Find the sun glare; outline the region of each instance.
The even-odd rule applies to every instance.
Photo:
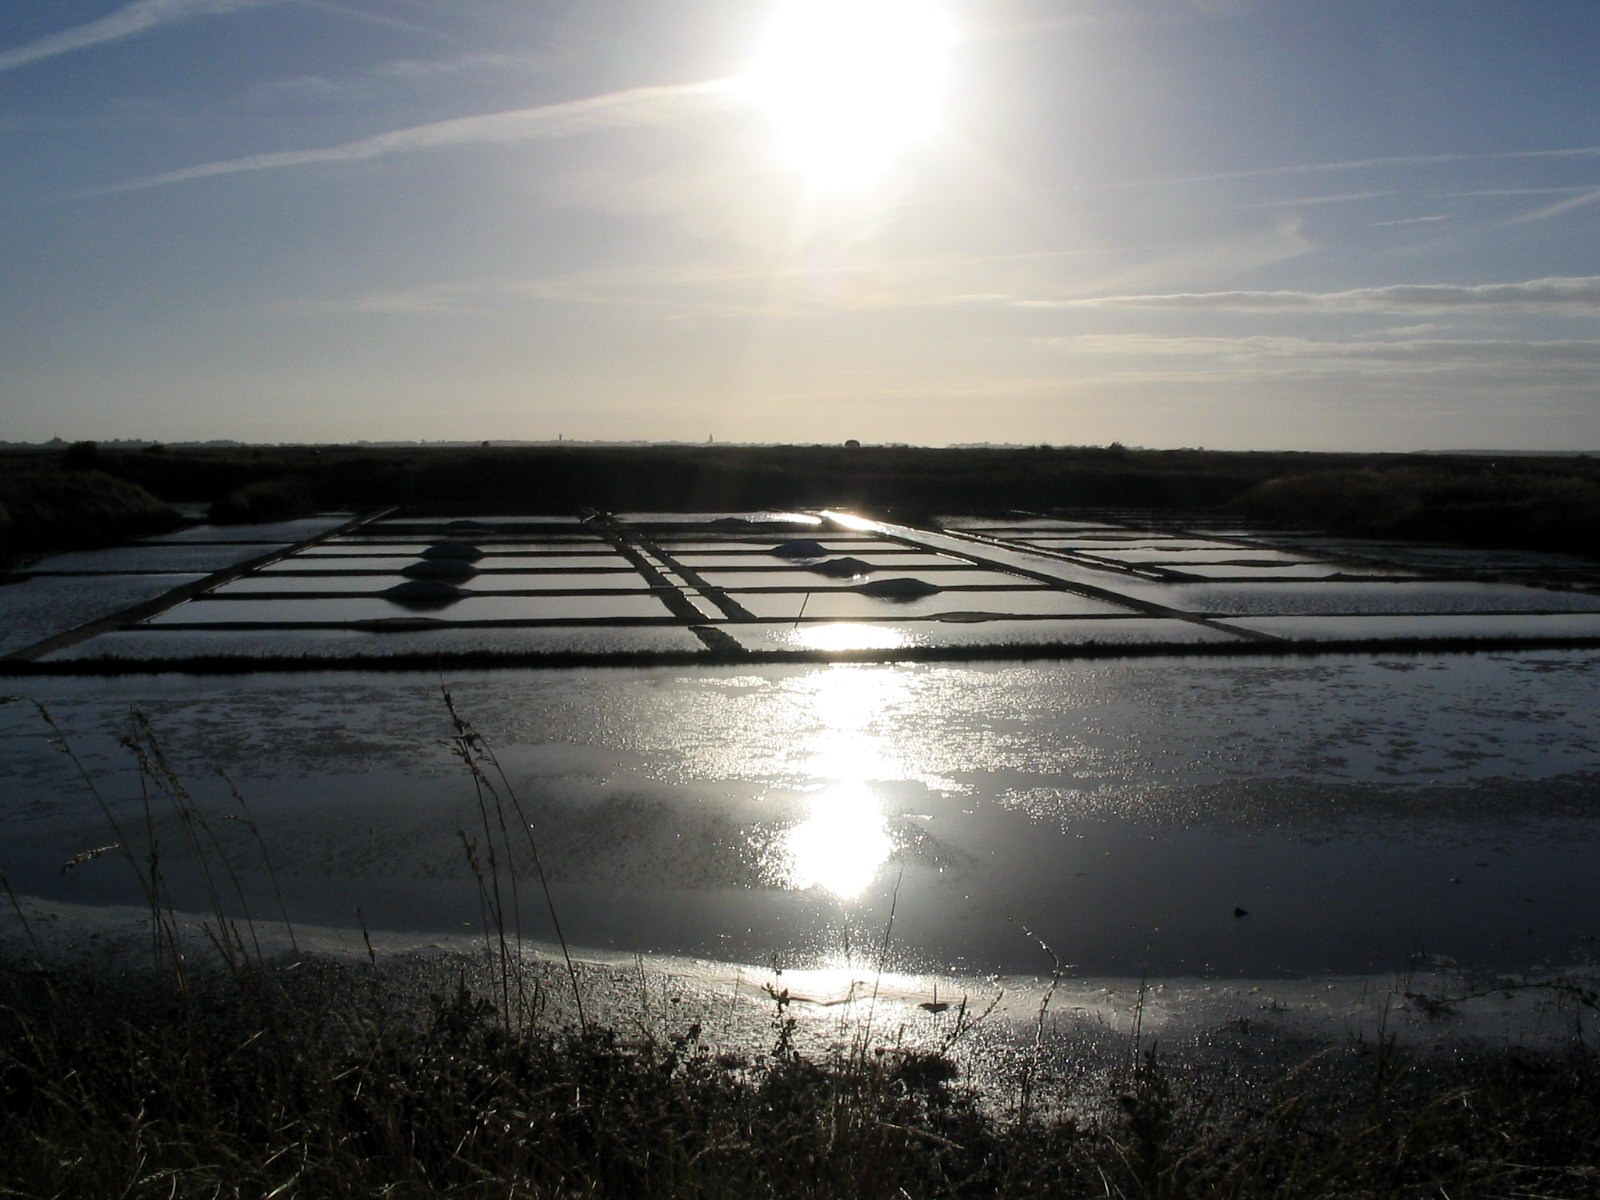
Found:
[[[940,126],[952,29],[946,13],[934,0],[781,0],[752,63],[740,81],[743,91],[774,125],[779,153],[818,189],[839,189],[869,184],[909,148],[932,137]]]
[[[780,848],[787,885],[798,890],[818,888],[847,903],[859,897],[872,883],[896,848],[881,802],[870,781],[903,777],[895,746],[876,726],[902,702],[906,676],[898,672],[858,667],[828,667],[809,673],[790,684],[797,711],[796,736],[800,770],[819,784],[808,796],[805,817],[786,831]]]
[[[790,870],[790,886],[800,890],[820,888],[843,900],[853,900],[866,890],[895,849],[877,798],[864,785],[844,783],[825,789],[809,799],[809,815],[786,832],[783,846]]]

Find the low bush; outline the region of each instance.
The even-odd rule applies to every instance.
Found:
[[[240,524],[289,520],[311,514],[316,508],[314,493],[309,483],[303,477],[292,476],[254,482],[238,488],[209,508],[208,521],[217,524]]]
[[[1460,544],[1590,553],[1600,542],[1600,476],[1479,463],[1470,465],[1379,467],[1316,471],[1286,475],[1259,484],[1239,496],[1230,507],[1250,519],[1347,535],[1450,542]]]
[[[96,470],[61,471],[38,468],[0,476],[0,562],[28,553],[109,545],[129,538],[163,532],[184,523],[177,512],[139,486]]]

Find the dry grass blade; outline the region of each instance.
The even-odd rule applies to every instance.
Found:
[[[530,861],[541,890],[547,912],[564,960],[580,1025],[588,1025],[582,989],[568,943],[563,931],[533,831],[533,826],[517,794],[492,748],[475,727],[460,714],[448,689],[440,688],[453,728],[452,747],[473,778],[482,810],[485,795],[493,796],[498,806],[502,795],[510,805],[525,840]],[[511,848],[503,809],[496,810],[508,855]],[[505,927],[503,912],[497,909],[497,923],[504,959]],[[493,770],[493,780],[484,768],[484,762]],[[514,881],[515,868],[512,862],[511,869]]]

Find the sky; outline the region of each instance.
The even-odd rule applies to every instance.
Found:
[[[255,442],[524,439],[774,442],[996,443],[1327,450],[1600,450],[1600,4],[1593,0],[501,0],[0,0],[0,441],[229,438]]]

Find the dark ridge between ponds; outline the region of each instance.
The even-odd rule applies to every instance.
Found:
[[[0,660],[0,677],[117,676],[160,674],[215,675],[348,671],[395,672],[440,670],[631,669],[662,667],[859,663],[864,664],[1102,660],[1120,658],[1284,658],[1305,659],[1354,654],[1415,657],[1524,651],[1600,650],[1600,636],[1558,638],[1474,637],[1339,640],[1319,642],[1269,642],[1110,644],[971,645],[826,652],[795,650],[752,651],[723,643],[714,651],[541,652],[458,651],[328,657],[285,655],[250,657],[216,655],[138,659],[105,658],[49,661]]]

